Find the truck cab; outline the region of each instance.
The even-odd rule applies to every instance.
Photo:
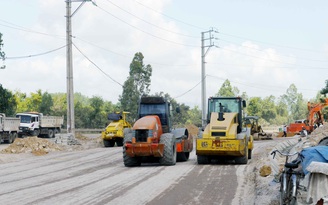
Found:
[[[37,136],[39,135],[40,117],[41,113],[18,113],[17,112],[16,117],[20,117],[21,121],[20,120],[19,135],[28,135]]]

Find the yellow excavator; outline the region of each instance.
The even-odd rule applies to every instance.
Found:
[[[252,135],[254,140],[271,140],[272,138],[272,133],[268,133],[264,132],[261,126],[258,122],[259,121],[259,117],[257,116],[248,116],[244,117],[244,122],[250,127],[251,131],[251,135]]]
[[[127,128],[131,128],[132,127],[130,123],[126,121],[126,115],[130,112],[126,112],[124,111],[122,112],[111,113],[108,115],[108,119],[110,122],[103,132],[102,130],[102,135],[103,142],[105,147],[112,147],[116,144],[118,146],[123,146],[124,132]]]
[[[244,127],[243,118],[243,108],[246,107],[246,102],[240,97],[209,97],[208,102],[207,124],[203,132],[198,137],[196,141],[196,152],[198,164],[210,164],[212,159],[226,159],[234,160],[235,163],[240,164],[247,164],[249,159],[251,159],[253,146],[253,138],[250,134],[250,128]]]

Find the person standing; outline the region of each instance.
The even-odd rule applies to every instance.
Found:
[[[281,137],[287,137],[287,127],[288,126],[284,125],[283,130],[283,136]]]

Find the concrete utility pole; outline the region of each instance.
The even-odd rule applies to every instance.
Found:
[[[75,136],[75,125],[74,106],[74,95],[73,82],[73,78],[72,47],[72,34],[71,19],[73,16],[82,5],[87,1],[92,1],[90,0],[66,0],[66,38],[67,46],[66,44],[67,49],[66,51],[67,57],[66,61],[67,71],[67,133],[68,133],[72,134],[74,138]],[[78,8],[71,15],[71,2],[82,2]]]
[[[207,123],[206,120],[206,83],[205,64],[205,57],[209,50],[212,46],[215,46],[214,43],[213,39],[215,39],[213,35],[212,36],[212,32],[218,33],[217,31],[212,28],[208,31],[202,32],[201,35],[201,62],[202,60],[201,64],[202,68],[201,73],[202,90],[201,94],[202,102],[202,128],[204,129]],[[209,45],[205,45],[205,41],[209,41]],[[205,38],[205,36],[207,33],[207,38]],[[206,52],[205,49],[205,48],[207,48]]]

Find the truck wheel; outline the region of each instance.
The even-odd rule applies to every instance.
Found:
[[[117,138],[116,141],[116,143],[118,147],[122,147],[123,145],[123,138]]]
[[[190,153],[188,152],[178,152],[177,155],[177,160],[178,162],[187,161],[189,158]]]
[[[13,134],[11,133],[9,133],[7,139],[3,141],[6,143],[11,143],[12,142]]]
[[[141,158],[139,157],[131,157],[126,154],[126,148],[124,145],[123,150],[123,158],[124,164],[126,167],[130,167],[139,166],[141,165]],[[131,142],[132,140],[132,135],[131,133],[126,135],[125,134],[124,141],[125,142]]]
[[[59,132],[59,130],[58,129],[54,129],[54,138]]]
[[[163,143],[164,145],[163,157],[159,159],[159,163],[162,165],[170,166],[171,165],[175,165],[177,157],[176,150],[175,138],[173,134],[169,133],[164,133],[166,134],[162,134],[160,138],[160,143]]]
[[[245,149],[245,154],[244,156],[235,158],[235,163],[240,164],[247,164],[248,162],[248,145],[246,142]]]
[[[17,137],[17,133],[12,133],[11,137],[9,138],[8,143],[12,144],[15,140]]]
[[[200,164],[209,164],[210,162],[210,161],[209,157],[200,155],[197,155],[197,163]]]
[[[32,136],[38,136],[40,134],[39,130],[35,130],[32,132]]]
[[[53,138],[54,136],[54,132],[51,128],[50,130],[49,128],[47,136],[49,138]]]

